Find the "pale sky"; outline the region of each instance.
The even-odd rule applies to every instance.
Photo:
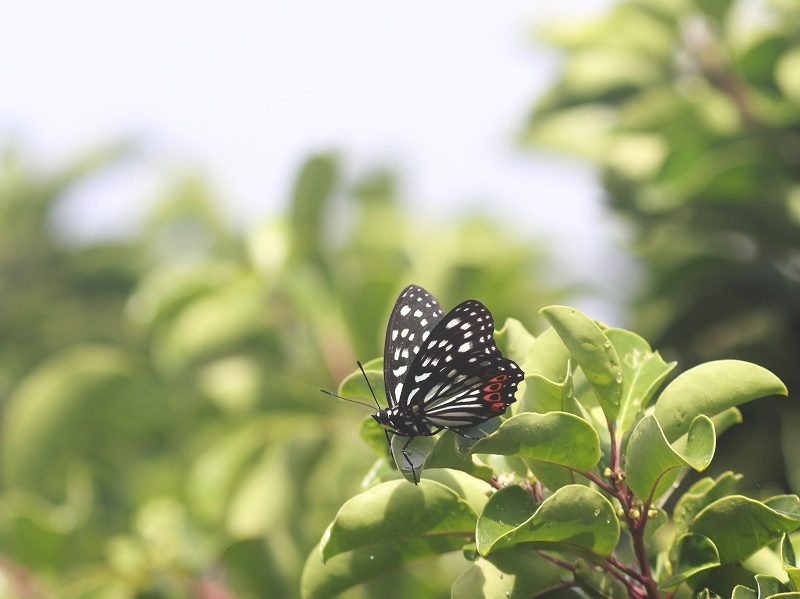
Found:
[[[0,139],[16,139],[36,158],[58,164],[85,148],[123,138],[138,138],[146,150],[144,159],[76,192],[60,213],[74,237],[87,239],[123,233],[139,219],[171,171],[193,165],[208,173],[228,211],[241,224],[277,213],[285,206],[294,173],[304,157],[314,151],[339,150],[352,174],[385,162],[395,167],[412,208],[444,218],[458,210],[487,207],[520,230],[552,242],[556,268],[578,278],[603,283],[613,297],[623,263],[593,172],[584,165],[516,148],[513,141],[536,96],[552,82],[558,70],[558,54],[533,42],[532,29],[550,19],[597,13],[611,0],[572,0],[561,4],[510,0],[495,3],[473,0],[407,0],[401,3],[370,0],[321,0],[213,2],[149,0],[130,2],[102,0],[45,1],[5,0],[0,8]],[[587,305],[593,316],[616,322],[615,304],[624,294]]]

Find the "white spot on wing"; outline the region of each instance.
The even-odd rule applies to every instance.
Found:
[[[406,316],[411,310],[411,308],[407,305],[406,305],[401,308],[400,313],[402,316]]]
[[[468,351],[472,348],[472,344],[471,342],[467,342],[459,346],[459,347],[457,351],[461,353],[463,353]]]
[[[399,376],[405,373],[407,369],[407,365],[403,365],[394,370],[393,372],[395,376]]]
[[[453,318],[453,319],[449,321],[446,325],[446,329],[451,329],[458,325],[461,321],[459,318]]]

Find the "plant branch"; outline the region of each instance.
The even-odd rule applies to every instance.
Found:
[[[607,563],[615,568],[616,568],[628,576],[643,584],[646,582],[645,578],[638,572],[621,562],[616,558],[612,554],[604,558]]]
[[[556,565],[560,567],[570,571],[574,574],[576,569],[575,565],[567,561],[557,558],[539,550],[534,550],[534,553]]]
[[[608,493],[616,497],[618,494],[616,490],[601,479],[589,471],[582,472],[575,470],[572,471],[578,473],[597,485]]]
[[[634,585],[632,581],[620,572],[614,569],[611,564],[607,562],[603,562],[602,566],[607,572],[624,584],[628,591],[629,595],[634,597],[637,599],[645,599],[646,595],[643,590]]]
[[[620,467],[619,458],[619,448],[613,423],[610,419],[608,422],[608,429],[610,436],[610,467],[613,473],[617,473]]]

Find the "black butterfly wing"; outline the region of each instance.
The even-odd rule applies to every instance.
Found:
[[[398,406],[398,400],[402,395],[404,383],[410,367],[433,330],[444,316],[444,312],[436,298],[420,286],[409,285],[400,294],[394,306],[388,322],[384,347],[384,380],[389,407]]]
[[[516,388],[525,375],[513,361],[503,357],[494,340],[494,323],[490,312],[483,304],[475,300],[467,300],[452,310],[432,330],[407,372],[401,394],[397,396],[399,408],[408,415],[421,417],[430,425],[440,428],[457,428],[474,425],[503,413],[509,404],[514,403]]]
[[[425,390],[424,399],[419,408],[428,424],[435,427],[452,429],[473,426],[504,413],[509,405],[516,401],[515,395],[518,384],[525,376],[513,361],[498,355],[473,354],[463,364],[454,363],[447,371],[438,374],[452,380],[443,385]]]

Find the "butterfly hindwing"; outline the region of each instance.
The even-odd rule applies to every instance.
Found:
[[[522,380],[524,375],[514,362],[505,358],[498,353],[472,353],[450,363],[430,378],[437,382],[419,391],[421,399],[418,408],[430,425],[439,428],[455,429],[473,426],[498,415],[503,414],[508,406],[516,401],[515,394],[518,383]]]

